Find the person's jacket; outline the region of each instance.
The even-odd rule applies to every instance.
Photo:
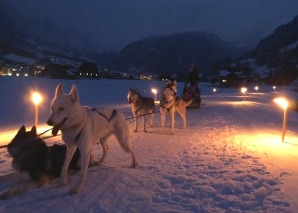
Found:
[[[192,85],[196,85],[197,86],[198,81],[199,83],[199,77],[198,73],[196,69],[192,70],[194,71],[189,71],[187,80],[186,81],[187,84],[188,82]]]

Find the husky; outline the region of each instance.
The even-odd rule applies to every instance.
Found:
[[[150,126],[153,127],[154,123],[154,114],[156,110],[156,106],[153,99],[154,98],[144,97],[135,89],[131,89],[130,87],[127,95],[127,99],[132,109],[132,113],[134,117],[135,124],[135,128],[134,132],[136,132],[138,131],[137,122],[138,116],[141,116],[142,118],[143,127],[143,131],[146,132],[146,115],[150,115],[151,119]]]
[[[112,135],[115,136],[119,144],[127,153],[131,154],[132,160],[131,167],[135,168],[138,166],[132,145],[131,145],[129,133],[129,128],[123,113],[114,109],[106,108],[91,108],[86,106],[82,106],[79,100],[79,94],[76,86],[73,84],[69,94],[64,94],[61,83],[56,88],[55,94],[51,104],[51,112],[47,124],[53,127],[52,134],[55,135],[61,130],[63,140],[67,147],[66,157],[61,171],[61,175],[58,182],[58,186],[64,186],[67,182],[67,169],[71,159],[77,147],[78,147],[81,155],[81,168],[77,183],[69,192],[70,195],[75,194],[81,191],[84,182],[86,178],[88,166],[88,160],[94,144],[100,143],[103,150],[103,155],[99,162],[96,162],[95,165],[99,165],[103,163],[108,150],[107,143],[107,138]]]
[[[21,177],[20,183],[0,193],[0,199],[6,199],[10,198],[15,195],[23,193],[31,189],[39,188],[49,184],[55,179],[59,177],[65,156],[66,152],[66,146],[63,144],[55,144],[51,146],[47,146],[43,140],[37,136],[36,132],[36,128],[34,125],[30,131],[26,131],[25,126],[22,126],[7,147],[8,152],[12,158],[12,166],[16,173],[15,177]],[[70,165],[68,169],[69,172],[75,170],[79,169],[79,160],[80,154],[77,148],[73,157]]]
[[[181,117],[183,121],[183,128],[186,128],[186,107],[192,103],[192,100],[186,101],[185,101],[180,97],[176,97],[177,93],[177,82],[175,81],[168,80],[165,86],[162,90],[161,95],[160,106],[161,120],[162,132],[164,132],[165,120],[166,114],[168,113],[170,114],[171,122],[171,134],[174,134],[175,116],[175,111],[179,112],[178,113]]]

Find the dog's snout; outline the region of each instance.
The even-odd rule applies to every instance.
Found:
[[[47,122],[47,123],[49,126],[53,126],[54,125],[52,121],[52,120],[49,119]]]

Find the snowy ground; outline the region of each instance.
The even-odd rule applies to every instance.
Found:
[[[75,183],[76,175],[70,176],[68,186],[56,189],[55,184],[17,196],[9,200],[0,201],[0,212],[162,212],[297,212],[298,206],[298,134],[298,114],[289,110],[285,142],[281,143],[281,134],[283,111],[272,101],[275,96],[284,95],[297,99],[297,95],[286,88],[279,88],[275,91],[270,87],[261,87],[257,94],[250,88],[244,100],[238,89],[218,89],[214,95],[211,88],[202,83],[201,87],[203,104],[200,109],[187,109],[187,128],[182,130],[182,119],[176,114],[176,130],[174,135],[170,135],[169,123],[165,134],[160,133],[160,113],[155,116],[155,127],[149,128],[147,133],[132,133],[133,126],[129,118],[132,139],[139,165],[137,169],[130,169],[131,157],[121,150],[113,137],[110,138],[108,155],[104,167],[90,167],[84,189],[79,195],[67,196],[68,189]],[[165,82],[149,81],[125,81],[118,80],[80,81],[76,82],[41,79],[0,78],[0,95],[2,108],[0,114],[0,145],[9,142],[21,125],[25,124],[29,129],[34,123],[34,108],[30,102],[28,94],[33,89],[41,90],[45,98],[39,110],[40,117],[38,131],[42,132],[50,127],[45,124],[49,111],[49,105],[57,84],[62,83],[67,93],[72,83],[77,83],[82,104],[96,106],[102,105],[114,107],[123,111],[130,119],[131,112],[126,100],[126,95],[129,87],[138,88],[144,96],[153,96],[150,90],[154,87],[160,91]],[[11,171],[11,159],[4,147],[0,151],[0,176]],[[13,184],[15,180],[8,180],[2,176],[0,191]],[[93,152],[96,158],[101,158],[101,149],[96,145]],[[45,140],[49,144],[62,141],[59,136]],[[180,93],[183,84],[179,84]]]

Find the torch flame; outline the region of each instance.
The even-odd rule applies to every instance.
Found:
[[[284,109],[286,109],[288,106],[288,101],[284,98],[275,98],[273,101],[278,104]]]
[[[32,95],[32,100],[34,104],[35,105],[39,105],[39,104],[42,100],[42,99],[41,95],[37,92],[34,92]]]

